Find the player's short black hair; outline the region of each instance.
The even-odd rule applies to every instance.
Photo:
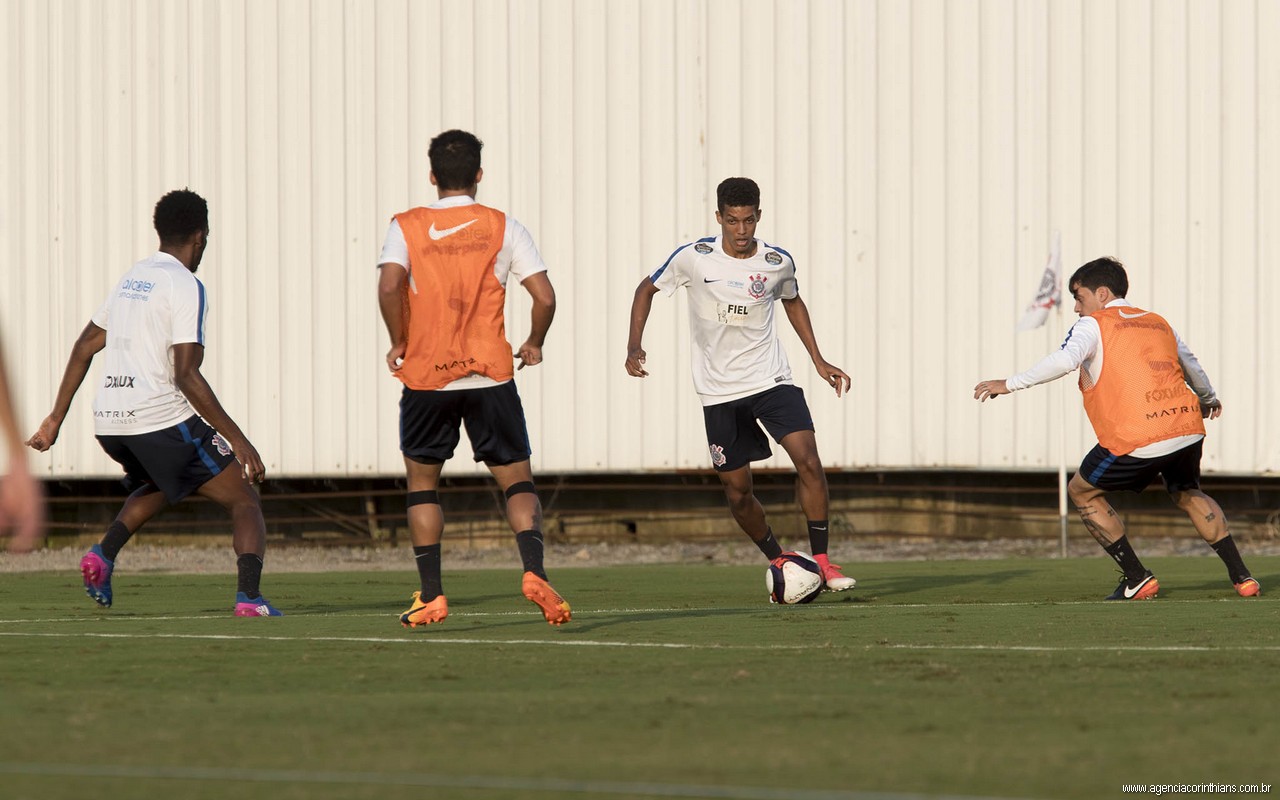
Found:
[[[1126,272],[1121,261],[1111,257],[1103,257],[1087,263],[1076,270],[1068,282],[1069,291],[1074,294],[1077,287],[1083,287],[1095,292],[1098,288],[1105,286],[1118,298],[1126,297],[1129,286]]]
[[[743,177],[732,177],[724,180],[717,186],[717,209],[722,212],[729,207],[753,206],[758,209],[760,200],[760,188],[752,179]]]
[[[174,244],[188,239],[193,233],[209,230],[208,206],[205,199],[196,193],[186,189],[172,191],[163,196],[156,204],[153,218],[154,226],[162,244]]]
[[[476,184],[476,177],[481,167],[481,151],[484,143],[473,134],[465,131],[455,129],[441,133],[430,142],[428,153],[431,169],[435,176],[438,188],[446,190],[468,189]]]

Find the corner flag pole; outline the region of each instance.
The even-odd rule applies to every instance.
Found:
[[[1053,231],[1050,253],[1035,297],[1016,326],[1015,331],[1032,330],[1045,324],[1050,310],[1056,307],[1059,324],[1062,316],[1061,277],[1061,235],[1059,231]],[[1066,434],[1065,427],[1066,391],[1065,384],[1060,397],[1058,420],[1058,464],[1060,543],[1061,556],[1065,557],[1067,552]]]
[[[1059,514],[1060,530],[1060,556],[1065,559],[1067,555],[1067,539],[1068,521],[1067,498],[1065,413],[1069,389],[1067,381],[1060,381],[1058,425],[1059,436],[1058,449],[1059,462],[1058,467]],[[1062,314],[1062,304],[1058,303],[1057,314],[1060,322]]]

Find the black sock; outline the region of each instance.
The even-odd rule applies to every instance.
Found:
[[[255,554],[248,553],[238,556],[237,563],[238,576],[237,591],[244,594],[251,600],[255,600],[261,597],[259,589],[261,575],[263,567],[263,559]]]
[[[114,562],[119,552],[132,536],[132,532],[120,521],[116,520],[110,526],[100,543],[100,547],[105,558],[109,561]]]
[[[809,541],[813,556],[826,554],[828,550],[829,532],[828,520],[807,520]]]
[[[1218,541],[1210,545],[1219,556],[1227,567],[1230,578],[1233,584],[1238,584],[1252,576],[1245,566],[1232,537],[1228,534]]]
[[[423,602],[428,602],[443,594],[441,575],[441,545],[438,543],[433,545],[421,546],[414,546],[413,550],[418,571],[420,576],[421,588],[419,599]]]
[[[771,561],[781,556],[783,552],[780,545],[775,538],[770,527],[763,538],[759,540],[753,540],[755,544],[767,558]]]
[[[1104,547],[1105,551],[1114,559],[1129,580],[1139,580],[1146,574],[1146,570],[1127,541],[1127,536],[1123,536],[1111,544]]]
[[[540,531],[531,529],[516,534],[516,541],[522,561],[524,571],[531,572],[545,581],[547,578],[543,564],[544,541]]]

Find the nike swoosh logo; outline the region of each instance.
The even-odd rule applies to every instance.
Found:
[[[1136,314],[1127,314],[1122,310],[1117,311],[1121,317],[1125,319],[1134,319],[1139,318],[1146,315],[1150,313],[1149,311],[1144,311],[1140,313]]]
[[[1151,577],[1149,576],[1132,588],[1126,585],[1124,589],[1124,595],[1126,599],[1131,599],[1144,587],[1146,583],[1150,581]]]
[[[704,283],[722,282],[725,279],[714,279],[704,278]]]
[[[432,240],[439,240],[447,237],[464,229],[478,221],[478,218],[443,230],[438,230],[433,221],[428,231],[429,235]]]

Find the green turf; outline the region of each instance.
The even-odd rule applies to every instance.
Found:
[[[848,564],[859,588],[797,609],[769,606],[763,592],[763,568],[699,565],[558,569],[551,577],[576,609],[572,624],[552,630],[520,595],[515,571],[445,572],[452,613],[446,624],[406,631],[396,620],[416,582],[411,572],[265,576],[266,592],[288,617],[244,620],[229,617],[232,577],[118,573],[115,608],[100,612],[82,593],[77,574],[9,574],[0,581],[0,796],[7,798],[255,797],[316,800],[425,798],[856,797],[878,792],[1043,798],[1120,798],[1122,783],[1274,783],[1280,722],[1280,603],[1235,598],[1217,558],[1149,558],[1162,583],[1161,599],[1140,603],[1099,603],[1115,585],[1108,561],[1099,559]],[[1263,586],[1280,589],[1280,558],[1251,558]]]

